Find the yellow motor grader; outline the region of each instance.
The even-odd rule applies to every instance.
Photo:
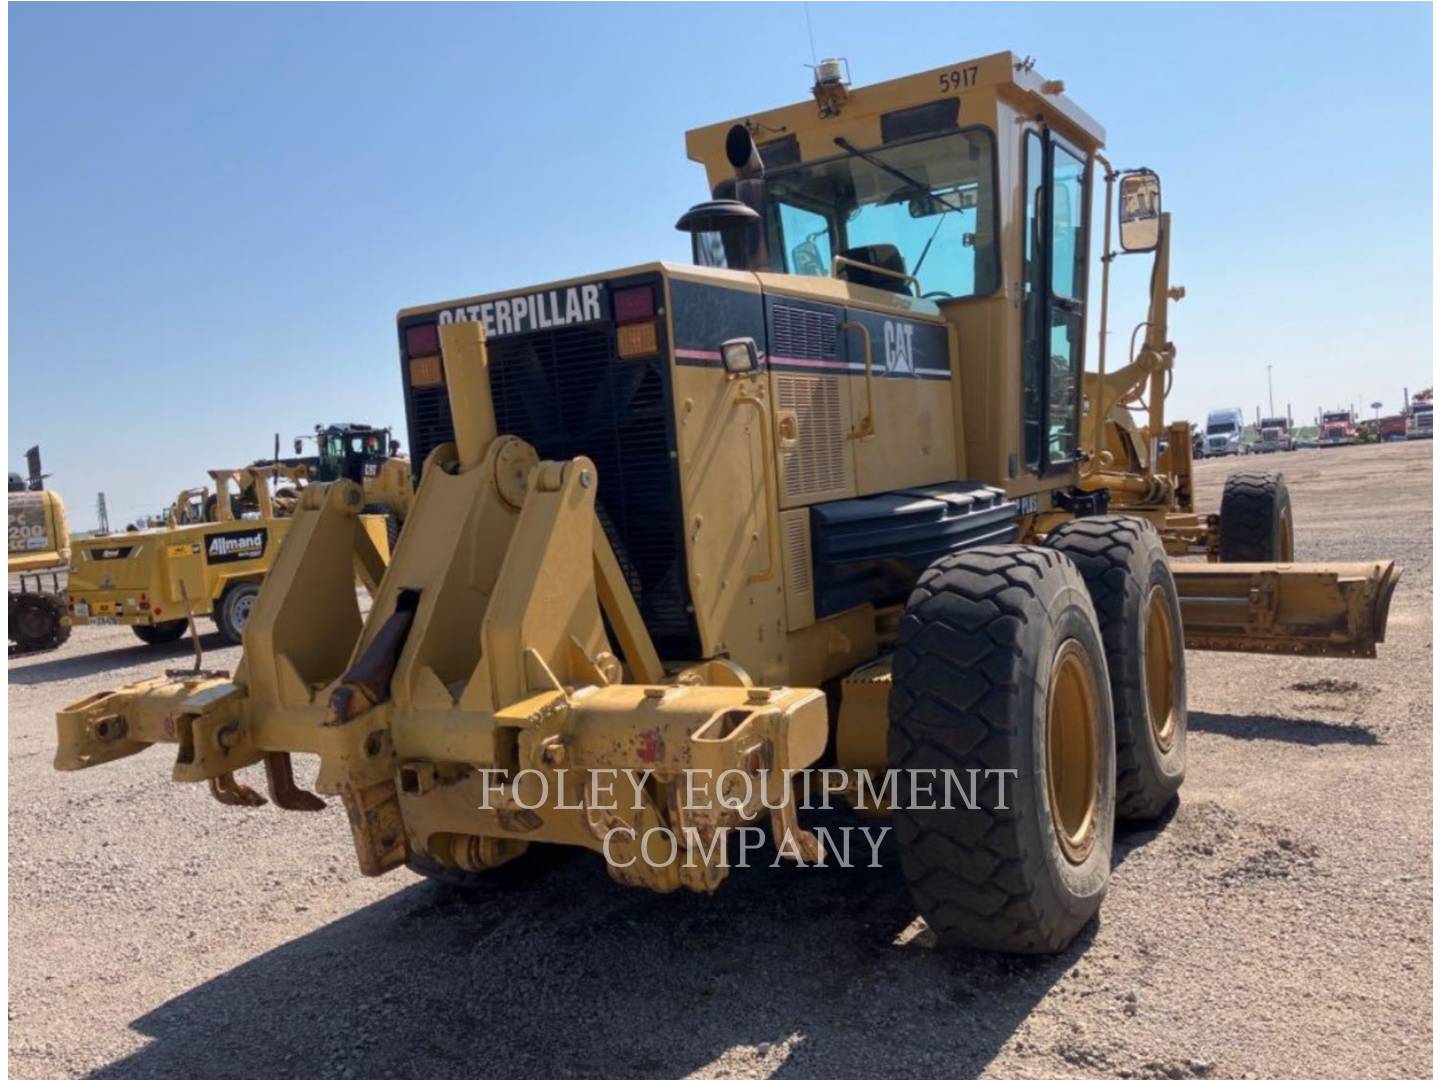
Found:
[[[463,880],[490,872],[540,844],[573,844],[602,854],[615,880],[661,890],[719,888],[736,854],[735,833],[765,819],[779,858],[812,863],[835,855],[796,811],[810,779],[891,820],[912,898],[943,944],[1035,953],[1062,949],[1097,910],[1108,881],[1115,818],[1156,818],[1175,797],[1186,768],[1185,647],[1373,656],[1398,572],[1390,563],[1293,565],[1289,498],[1278,474],[1246,474],[1228,486],[1218,515],[1193,506],[1188,429],[1163,415],[1176,352],[1167,335],[1171,226],[1154,172],[1111,167],[1100,126],[1018,56],[1004,52],[865,88],[851,88],[839,63],[820,64],[811,100],[689,132],[688,155],[705,167],[713,196],[679,218],[693,245],[694,265],[662,263],[403,310],[397,325],[418,494],[367,618],[359,613],[350,567],[366,496],[352,480],[308,486],[248,624],[243,659],[233,678],[158,678],[91,696],[59,712],[57,768],[96,766],[161,743],[178,744],[174,779],[207,782],[221,802],[261,802],[235,772],[262,763],[274,802],[297,811],[324,805],[294,784],[291,754],[319,756],[317,791],[343,799],[363,872],[401,868]],[[1132,358],[1085,370],[1093,204],[1103,183],[1102,328],[1115,216],[1123,252],[1154,252],[1153,290]]]

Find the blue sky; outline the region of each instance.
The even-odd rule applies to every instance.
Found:
[[[674,218],[706,193],[702,171],[684,158],[684,130],[806,97],[811,49],[801,5],[668,7],[19,5],[10,7],[10,468],[37,441],[79,528],[92,526],[95,492],[107,492],[113,524],[160,507],[209,469],[265,455],[277,430],[287,438],[333,418],[394,425],[407,445],[392,316],[401,307],[689,254]],[[847,6],[815,3],[809,7],[818,55],[846,55],[859,85],[1006,49],[1037,57],[1037,68],[1107,127],[1112,161],[1159,170],[1175,221],[1174,279],[1189,291],[1171,318],[1180,361],[1169,411],[1196,419],[1212,405],[1264,405],[1265,364],[1274,364],[1276,402],[1307,418],[1322,404],[1400,403],[1401,388],[1429,385],[1431,374],[1431,14],[1428,5]],[[1117,274],[1113,349],[1143,313],[1138,258]]]

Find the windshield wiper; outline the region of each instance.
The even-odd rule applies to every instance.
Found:
[[[932,190],[929,185],[925,184],[890,165],[867,151],[861,150],[842,137],[836,137],[832,142],[849,154],[860,158],[875,167],[919,190],[927,193],[949,210],[963,212],[964,208],[952,203]]]

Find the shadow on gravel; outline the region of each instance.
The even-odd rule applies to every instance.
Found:
[[[1375,746],[1381,741],[1374,732],[1361,725],[1253,714],[1249,715],[1217,714],[1191,711],[1188,718],[1189,730],[1217,734],[1240,740],[1266,740],[1313,746],[1336,744]]]
[[[102,1078],[309,1076],[386,1077],[681,1076],[725,1058],[728,1071],[816,1076],[979,1075],[1043,996],[1089,948],[1094,926],[1063,956],[1036,959],[940,954],[917,939],[896,943],[914,918],[891,841],[881,868],[771,868],[767,863],[736,870],[715,895],[661,895],[611,884],[598,857],[579,852],[534,879],[467,892],[423,882],[255,959],[179,996],[133,1022],[150,1045],[92,1075]]]
[[[10,684],[36,685],[58,680],[84,677],[106,671],[115,671],[168,661],[173,666],[180,666],[193,659],[193,644],[188,634],[176,642],[153,646],[138,643],[134,646],[72,656],[61,655],[56,658],[9,668]],[[231,647],[217,631],[200,636],[202,648],[206,653]]]
[[[1128,857],[1154,840],[1168,828],[1176,815],[1180,802],[1178,795],[1170,801],[1157,819],[1144,822],[1116,822],[1111,862],[1112,871],[1120,866]]]

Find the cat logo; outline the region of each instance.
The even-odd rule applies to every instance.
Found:
[[[217,564],[263,558],[266,546],[266,530],[262,528],[239,532],[218,533],[210,535],[206,542],[206,564]]]
[[[888,375],[913,375],[915,371],[915,361],[913,335],[915,325],[908,323],[898,323],[885,319],[884,326],[885,368]]]

